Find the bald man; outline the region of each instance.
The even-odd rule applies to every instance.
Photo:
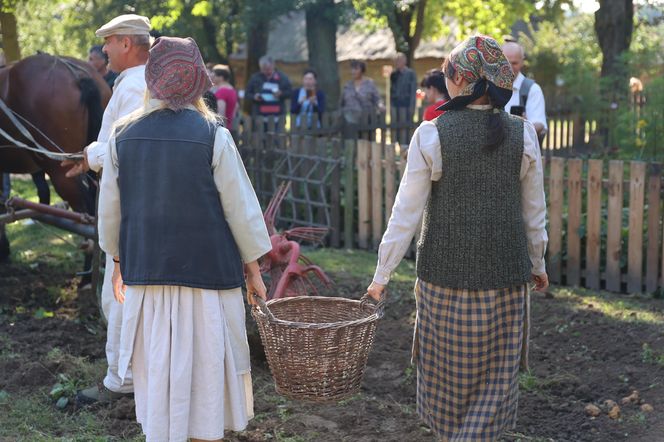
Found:
[[[544,96],[541,87],[531,79],[525,77],[521,72],[524,62],[524,51],[522,46],[517,43],[512,41],[507,41],[502,47],[503,52],[510,63],[516,77],[513,84],[513,93],[511,99],[505,106],[505,111],[512,113],[512,106],[521,106],[526,109],[522,116],[532,122],[536,130],[541,144],[547,130],[547,125]]]

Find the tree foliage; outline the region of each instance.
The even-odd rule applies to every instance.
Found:
[[[533,77],[543,88],[546,96],[552,97],[558,94],[557,88],[561,88],[565,96],[573,98],[576,110],[589,117],[599,109],[598,81],[600,76],[601,54],[592,26],[594,18],[589,14],[582,14],[569,17],[561,23],[546,22],[540,23],[537,30],[531,29],[531,37],[521,34],[519,38],[527,53],[526,68],[529,76]]]
[[[94,34],[94,30],[115,16],[128,13],[135,13],[150,17],[154,28],[165,35],[195,37],[205,59],[215,62],[226,61],[228,56],[244,38],[245,34],[243,0],[211,0],[207,1],[189,0],[61,0],[57,1],[41,0],[12,0],[19,2],[16,6],[20,32],[20,40],[27,56],[39,50],[85,58],[90,45],[102,43]]]
[[[453,23],[457,38],[461,39],[475,33],[481,33],[498,37],[508,32],[517,19],[526,19],[535,9],[533,3],[526,0],[504,0],[487,2],[478,0],[353,0],[353,5],[359,12],[374,28],[387,27],[391,29],[397,50],[406,53],[410,60],[422,39],[434,40],[447,32],[451,32],[451,23]]]
[[[81,43],[77,36],[70,34],[71,29],[67,20],[70,8],[74,7],[74,1],[49,2],[42,0],[23,0],[17,5],[18,39],[23,56],[29,56],[41,51],[56,54],[74,56],[81,59],[86,53],[80,50]],[[92,38],[86,39],[85,43],[92,42]],[[43,25],[48,22],[48,26]]]

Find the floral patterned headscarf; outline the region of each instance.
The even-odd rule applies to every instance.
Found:
[[[469,38],[454,48],[445,61],[442,69],[445,76],[451,79],[457,72],[469,83],[458,96],[438,108],[440,110],[446,110],[460,109],[488,93],[494,108],[502,109],[512,96],[512,85],[515,77],[510,64],[504,55],[499,44],[491,37],[479,35]]]
[[[152,98],[166,101],[171,108],[175,110],[183,108],[189,104],[192,104],[206,92],[212,85],[197,44],[192,38],[161,37],[156,39],[149,52],[149,58],[146,65],[145,72],[146,84]]]

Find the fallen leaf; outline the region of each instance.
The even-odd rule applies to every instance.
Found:
[[[653,412],[654,410],[654,408],[649,404],[648,403],[644,403],[640,408],[642,412],[646,413]]]

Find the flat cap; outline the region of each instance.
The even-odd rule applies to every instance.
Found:
[[[98,29],[94,34],[98,37],[104,38],[113,35],[144,35],[148,36],[151,29],[150,20],[146,17],[134,14],[124,14],[116,17]]]

